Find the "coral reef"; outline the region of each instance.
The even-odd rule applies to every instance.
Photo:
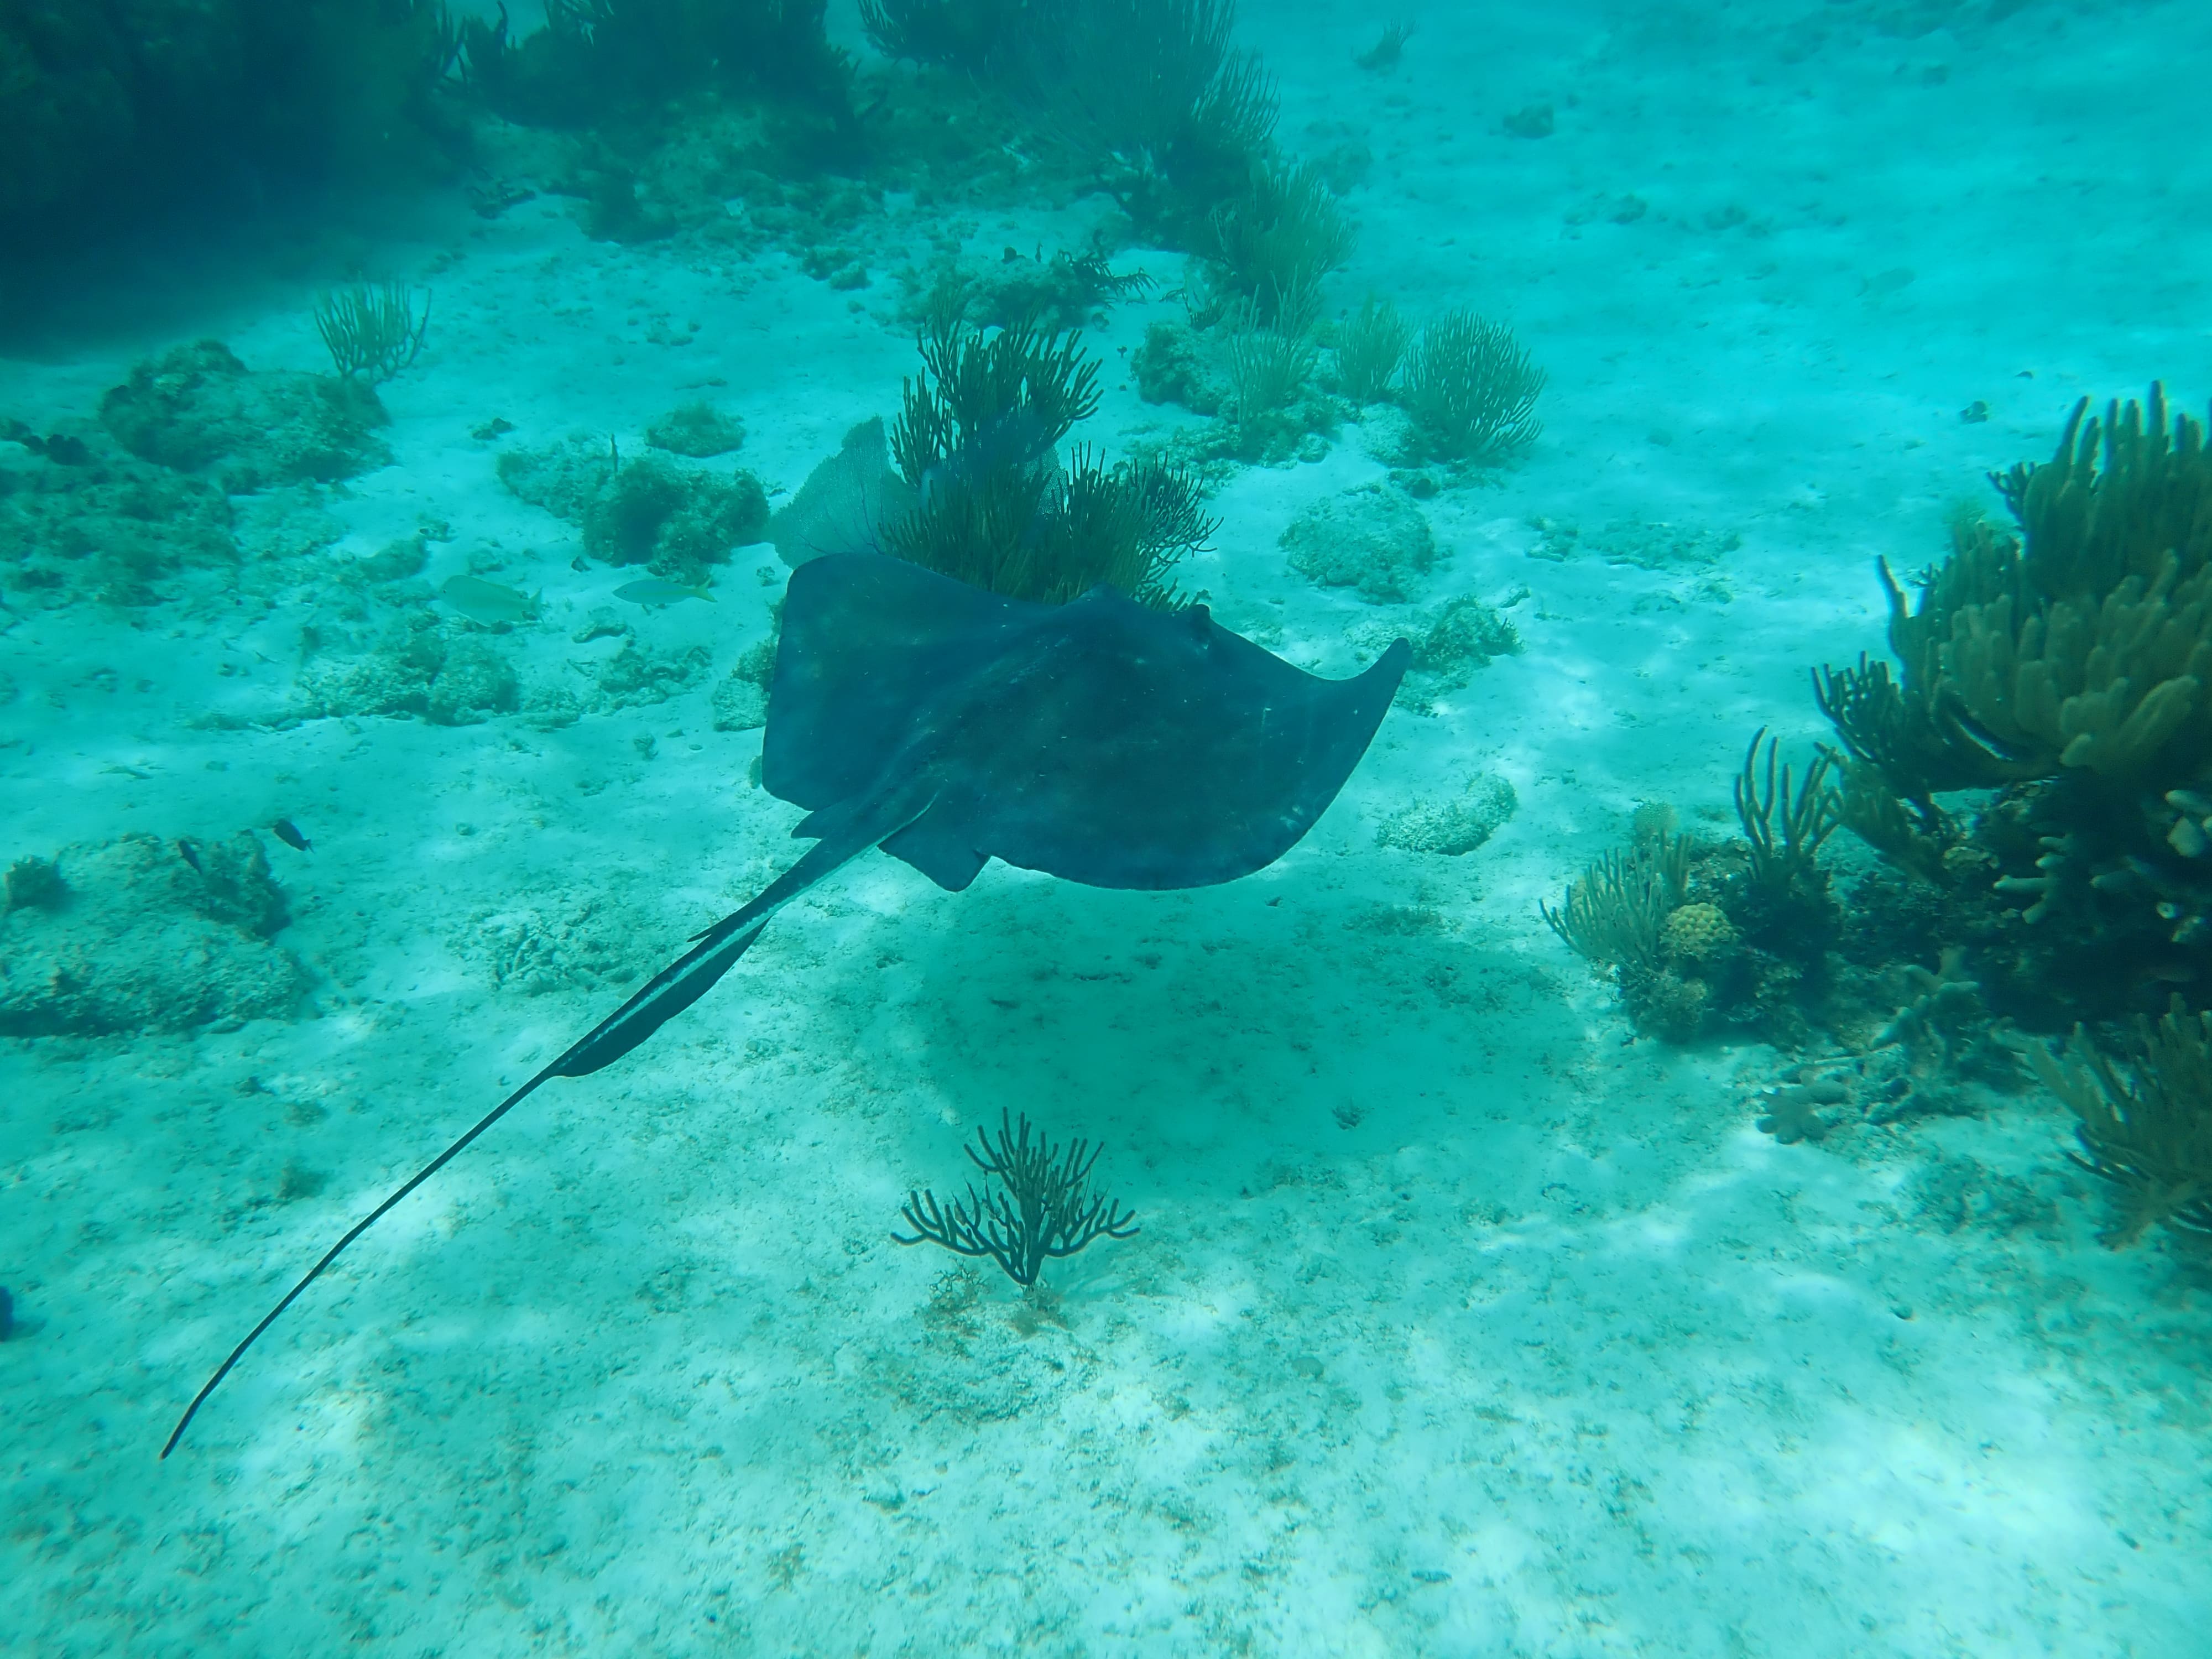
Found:
[[[2212,1015],[2190,1013],[2177,994],[2157,1024],[2138,1017],[2124,1072],[2077,1026],[2066,1055],[2056,1058],[2037,1044],[2028,1052],[2039,1079],[2076,1115],[2081,1152],[2074,1160],[2112,1183],[2120,1212],[2103,1240],[2115,1249],[2134,1242],[2157,1223],[2197,1234],[2212,1233]]]
[[[1334,364],[1338,383],[1345,396],[1356,404],[1365,404],[1383,401],[1390,396],[1396,374],[1412,339],[1413,331],[1394,306],[1369,295],[1358,312],[1340,326],[1336,342]]]
[[[757,729],[765,725],[767,706],[766,691],[757,682],[735,671],[718,684],[710,700],[711,725],[717,732],[739,732]]]
[[[1686,838],[1662,832],[1653,838],[1604,855],[1571,884],[1559,911],[1539,906],[1547,925],[1571,949],[1600,969],[1652,969],[1662,961],[1662,941],[1668,918],[1686,902],[1691,847]]]
[[[910,298],[902,314],[911,324],[936,325],[955,321],[979,328],[1011,327],[1030,320],[1052,330],[1074,330],[1104,324],[1110,306],[1146,294],[1155,283],[1144,271],[1116,272],[1111,267],[1109,252],[1101,246],[1079,254],[1058,250],[1048,258],[1026,256],[1009,246],[1000,258],[985,263],[944,258],[924,271],[910,270],[902,274]]]
[[[889,441],[881,417],[872,417],[848,431],[837,453],[817,465],[789,501],[771,517],[767,531],[782,561],[792,567],[829,553],[880,550],[884,527],[914,510],[915,492],[890,466]]]
[[[428,609],[412,609],[392,619],[369,653],[352,657],[319,651],[303,665],[295,688],[292,714],[302,719],[380,715],[414,716],[447,726],[470,725],[520,707],[520,680],[510,659],[469,624],[449,625]]]
[[[685,586],[701,585],[712,568],[726,562],[734,549],[763,539],[769,526],[765,490],[752,473],[740,469],[726,472],[683,466],[653,455],[623,462],[614,445],[580,436],[544,450],[514,449],[501,454],[496,465],[501,480],[515,495],[581,526],[585,552],[610,564],[644,566],[653,574]]]
[[[1764,1089],[1755,1099],[1759,1113],[1755,1127],[1783,1145],[1822,1140],[1838,1124],[1838,1115],[1829,1109],[1849,1104],[1852,1097],[1850,1090],[1840,1080],[1822,1079],[1786,1082]]]
[[[871,44],[888,58],[951,68],[971,74],[987,75],[1001,67],[1016,42],[1025,9],[1018,0],[860,0],[860,15]]]
[[[890,438],[890,456],[907,483],[919,490],[927,480],[943,480],[948,486],[971,477],[1008,475],[1036,463],[1097,408],[1099,365],[1081,351],[1079,336],[1027,319],[999,330],[969,329],[948,318],[932,324],[917,338],[924,374],[902,382],[902,410]]]
[[[1319,356],[1315,346],[1302,335],[1258,326],[1242,326],[1229,334],[1225,355],[1231,410],[1238,427],[1251,427],[1291,407],[1312,376]]]
[[[1374,44],[1353,58],[1358,67],[1371,73],[1387,73],[1395,69],[1401,60],[1405,45],[1415,31],[1415,25],[1403,21],[1394,21],[1385,24]]]
[[[1162,320],[1149,325],[1143,342],[1128,360],[1141,398],[1149,404],[1174,403],[1200,415],[1215,415],[1231,402],[1231,393],[1224,374],[1199,331],[1181,321]]]
[[[1834,761],[1826,750],[1815,756],[1794,788],[1790,768],[1776,770],[1780,743],[1762,730],[1754,735],[1733,787],[1735,805],[1743,837],[1746,866],[1734,897],[1733,910],[1752,943],[1815,961],[1835,932],[1835,909],[1826,872],[1817,862],[1819,849],[1840,821],[1839,796],[1826,780]]]
[[[611,712],[618,708],[663,703],[702,680],[711,664],[712,652],[704,645],[694,645],[681,650],[657,650],[631,639],[611,659],[600,665],[594,678],[597,695],[592,701],[593,712]]]
[[[56,862],[32,856],[21,859],[11,864],[5,872],[4,889],[5,905],[0,910],[58,908],[66,900],[69,890]]]
[[[1197,319],[1206,312],[1194,309],[1191,322],[1154,322],[1129,362],[1140,393],[1149,403],[1175,402],[1198,413],[1220,416],[1210,428],[1178,434],[1171,447],[1202,467],[1218,467],[1231,460],[1273,465],[1319,459],[1328,453],[1331,435],[1352,411],[1342,401],[1317,389],[1318,346],[1302,327],[1260,324],[1252,307],[1238,301],[1214,311],[1202,327]]]
[[[888,55],[951,69],[986,86],[1024,112],[1042,137],[1087,159],[1146,233],[1184,231],[1204,223],[1209,210],[1242,189],[1246,173],[1267,148],[1277,111],[1272,86],[1254,59],[1231,48],[1235,0],[1061,0],[1052,5],[1012,4],[1005,0],[862,0],[862,18],[872,41]]]
[[[180,1031],[210,1024],[292,1016],[307,991],[307,975],[291,955],[270,941],[287,922],[286,907],[257,836],[243,830],[225,840],[167,842],[139,832],[103,844],[66,847],[54,860],[20,860],[9,869],[8,908],[0,915],[0,1034],[20,1036]],[[36,890],[34,902],[18,902],[26,884]]]
[[[85,595],[117,605],[145,605],[159,598],[169,578],[188,569],[228,571],[240,558],[232,503],[218,483],[137,460],[96,430],[63,452],[70,459],[57,459],[52,440],[41,440],[30,465],[0,465],[0,563],[16,605],[58,606]]]
[[[1838,1133],[1895,1126],[1919,1118],[1969,1115],[1982,1109],[1989,1090],[2015,1092],[2021,1080],[2017,1060],[2010,1049],[1984,1031],[1972,1037],[1972,1050],[1993,1056],[1992,1068],[1985,1076],[1951,1066],[1936,1046],[1884,1041],[1869,1048],[1849,1043],[1814,1044],[1816,1057],[1784,1065],[1774,1081],[1753,1090],[1746,1103],[1758,1129],[1784,1144],[1820,1141]],[[1955,1011],[1938,1016],[1948,1022],[1972,1000],[1970,991],[1946,999]],[[1979,1091],[1966,1087],[1970,1083],[1986,1085]]]
[[[494,112],[523,125],[569,129],[650,118],[687,94],[740,94],[765,101],[806,130],[807,147],[823,158],[852,155],[860,148],[859,120],[852,101],[853,69],[848,55],[830,45],[823,30],[824,0],[545,0],[544,27],[511,40],[504,8],[495,22],[471,18],[460,24],[461,59],[470,89]]]
[[[0,245],[14,258],[108,234],[140,213],[229,206],[236,194],[227,181],[252,175],[264,197],[298,185],[383,184],[441,172],[464,140],[449,80],[459,39],[439,0],[114,0],[92,6],[65,0],[22,0],[0,12]]]
[[[1966,1080],[2007,1089],[2017,1088],[2022,1074],[2006,1021],[1991,1018],[1980,982],[1966,971],[1965,946],[1943,949],[1934,969],[1907,962],[1895,971],[1907,1000],[1874,1036],[1869,1052],[1896,1051],[1903,1065],[1902,1076],[1923,1085],[1917,1093],[1901,1093],[1869,1114],[1874,1121],[1890,1121],[1915,1114],[1957,1112],[1956,1095],[1946,1092],[1949,1086]]]
[[[1685,1043],[1725,1031],[1795,1048],[1809,1039],[1816,1025],[1846,1022],[1856,1011],[1835,1003],[1835,957],[1841,914],[1817,853],[1838,821],[1834,791],[1825,781],[1832,762],[1817,755],[1801,782],[1778,764],[1778,747],[1762,730],[1753,739],[1734,786],[1741,836],[1724,842],[1694,842],[1674,831],[1672,811],[1650,806],[1638,810],[1636,841],[1593,864],[1570,888],[1560,909],[1543,913],[1559,937],[1618,987],[1624,1012],[1640,1033]]]
[[[1124,1240],[1136,1234],[1135,1214],[1109,1197],[1088,1191],[1089,1176],[1101,1150],[1078,1138],[1063,1151],[1040,1133],[1033,1146],[1026,1115],[1012,1128],[1004,1112],[996,1139],[978,1128],[976,1146],[965,1150],[986,1179],[982,1193],[970,1183],[964,1197],[942,1207],[931,1191],[910,1192],[901,1212],[915,1236],[892,1235],[902,1245],[931,1242],[963,1256],[990,1257],[1020,1286],[1033,1287],[1046,1261],[1074,1255],[1101,1237]]]
[[[681,405],[647,427],[644,436],[649,447],[690,459],[706,459],[739,450],[746,434],[741,422],[702,402]]]
[[[1197,251],[1213,265],[1218,288],[1240,301],[1253,320],[1296,336],[1310,327],[1317,313],[1320,282],[1347,261],[1355,240],[1352,225],[1328,185],[1309,165],[1270,158],[1253,163],[1245,190],[1218,206],[1209,216]]]
[[[572,724],[580,714],[661,704],[699,685],[709,672],[712,653],[705,645],[660,648],[641,641],[610,609],[599,609],[571,638],[579,645],[611,637],[621,642],[611,654],[569,659],[556,676],[541,676],[526,684],[509,635],[544,625],[536,618],[483,625],[414,605],[392,617],[370,638],[334,626],[316,629],[281,720],[381,716],[423,719],[438,725],[464,726],[514,714],[543,730]]]
[[[1355,587],[1363,599],[1372,604],[1402,603],[1412,599],[1440,558],[1434,535],[1420,509],[1400,492],[1381,483],[1369,483],[1310,505],[1284,532],[1279,540],[1292,569],[1323,586]]]
[[[769,517],[764,490],[754,475],[742,471],[726,476],[680,469],[647,456],[611,474],[583,514],[583,544],[587,555],[615,565],[641,565],[673,583],[702,584],[712,567],[726,562],[734,548],[762,539]]]
[[[1426,617],[1380,616],[1352,623],[1345,635],[1362,665],[1372,661],[1398,637],[1410,637],[1413,646],[1413,663],[1395,699],[1397,706],[1424,715],[1437,713],[1437,700],[1471,684],[1477,672],[1499,656],[1518,654],[1523,647],[1516,626],[1503,611],[1479,598],[1469,595],[1455,598]]]
[[[1431,691],[1455,690],[1468,684],[1472,670],[1486,665],[1498,655],[1519,655],[1524,647],[1514,623],[1497,609],[1474,596],[1463,596],[1447,604],[1432,624],[1414,641],[1413,672],[1426,677],[1424,688]]]
[[[497,475],[508,489],[519,498],[578,525],[620,467],[620,456],[612,441],[578,432],[560,443],[539,450],[517,447],[501,453],[495,464]]]

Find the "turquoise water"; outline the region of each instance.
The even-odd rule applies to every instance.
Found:
[[[1103,402],[1080,434],[1115,455],[1204,432],[1204,416],[1142,398],[1132,365],[1153,324],[1187,319],[1185,260],[1024,153],[957,199],[858,179],[855,216],[812,249],[733,197],[738,232],[598,238],[550,140],[503,128],[460,181],[193,231],[173,263],[138,252],[21,292],[0,343],[12,536],[64,474],[94,550],[0,565],[0,861],[54,860],[70,896],[0,915],[0,1283],[8,1289],[0,1647],[28,1654],[2187,1655],[2212,1603],[2203,1462],[2212,1279],[2177,1234],[2108,1250],[2101,1187],[2065,1158],[2074,1120],[2039,1089],[1956,1084],[1966,1110],[1787,1144],[1758,1128],[1759,1094],[1803,1058],[1753,1040],[1642,1040],[1538,911],[1660,801],[1695,835],[1733,834],[1729,782],[1762,726],[1802,757],[1827,737],[1806,672],[1884,647],[1877,558],[1917,571],[1989,471],[2046,457],[2075,399],[2211,391],[2212,163],[2192,130],[2212,25],[2182,4],[1429,6],[1394,69],[1356,68],[1383,19],[1359,6],[1247,3],[1236,33],[1279,81],[1278,141],[1329,177],[1358,230],[1324,313],[1382,295],[1416,319],[1462,306],[1508,325],[1547,376],[1527,453],[1407,491],[1401,417],[1377,405],[1316,445],[1209,472],[1213,534],[1179,574],[1223,626],[1334,678],[1472,596],[1510,622],[1522,650],[1413,681],[1335,803],[1291,854],[1244,880],[1183,893],[1102,891],[994,863],[963,894],[868,854],[784,911],[720,987],[625,1060],[544,1088],[366,1237],[252,1349],[165,1462],[161,1445],[207,1373],[344,1228],[787,864],[800,811],[761,787],[761,685],[789,563],[768,540],[713,541],[712,599],[635,604],[543,477],[656,457],[648,430],[701,401],[743,425],[742,447],[683,465],[757,476],[776,508],[916,374],[914,270],[1112,244],[1113,267],[1156,279],[1085,327]],[[1052,1265],[1036,1297],[982,1263],[892,1241],[908,1193],[974,1179],[962,1145],[1006,1109],[1101,1146],[1093,1181],[1136,1211],[1139,1231]],[[325,356],[315,302],[361,274],[432,296],[422,346],[331,481],[264,451]],[[53,437],[110,444],[101,400],[140,364],[214,337],[256,379],[228,461],[151,462],[95,498]],[[1378,485],[1426,525],[1435,553],[1384,595],[1294,569],[1285,530]],[[1491,832],[1455,855],[1418,831],[1471,800]],[[170,562],[131,590],[130,549],[157,531]]]

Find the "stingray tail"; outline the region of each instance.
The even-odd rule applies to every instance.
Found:
[[[751,902],[694,936],[691,949],[658,974],[615,1012],[502,1101],[347,1231],[252,1328],[204,1384],[181,1415],[159,1455],[165,1461],[179,1443],[193,1417],[258,1338],[359,1237],[549,1079],[586,1076],[623,1057],[709,991],[756,941],[772,914],[856,856],[915,820],[931,805],[934,795],[915,793],[877,804],[878,809],[842,811],[841,823]]]

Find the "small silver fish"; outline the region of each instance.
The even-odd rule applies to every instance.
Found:
[[[661,606],[687,599],[714,602],[711,592],[705,586],[685,586],[659,578],[647,578],[628,583],[614,590],[614,597],[643,606]]]
[[[467,618],[485,624],[525,621],[537,614],[538,599],[498,584],[463,574],[448,578],[438,590],[441,598]]]

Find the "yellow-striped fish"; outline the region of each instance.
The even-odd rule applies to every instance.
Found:
[[[659,578],[647,578],[627,583],[615,590],[615,597],[647,607],[658,607],[688,599],[714,602],[712,593],[704,586],[686,586]]]
[[[464,574],[448,578],[439,589],[439,597],[464,616],[485,625],[527,620],[537,615],[538,599],[501,585]]]

